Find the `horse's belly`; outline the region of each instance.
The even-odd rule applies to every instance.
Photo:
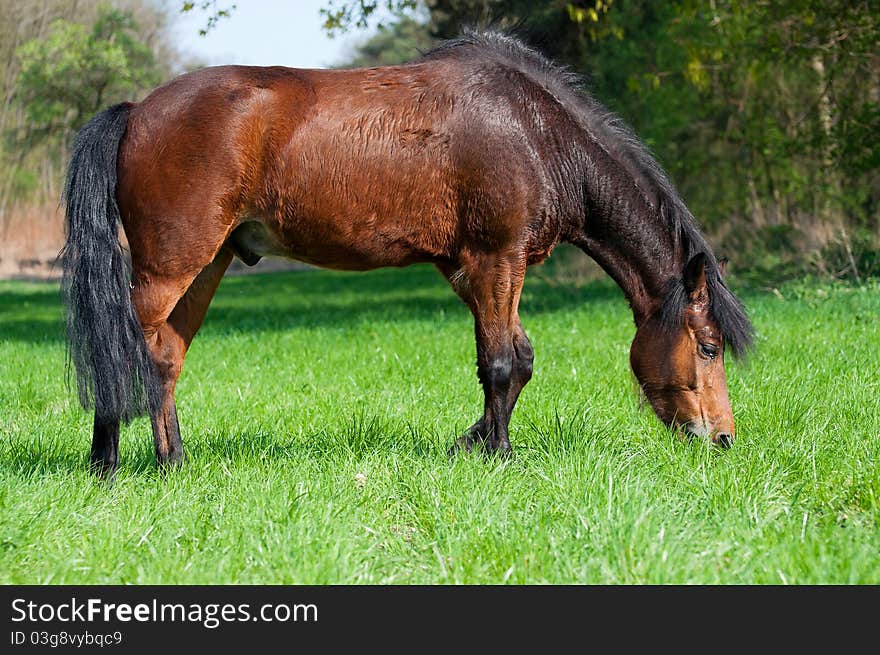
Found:
[[[340,270],[366,270],[390,266],[404,266],[421,261],[431,261],[433,257],[405,243],[375,239],[356,241],[313,238],[306,234],[291,240],[287,246],[287,257],[322,267]]]
[[[435,261],[446,258],[415,235],[411,239],[406,230],[351,226],[347,229],[342,229],[332,221],[292,219],[279,224],[254,220],[246,221],[234,231],[229,240],[229,244],[240,259],[252,265],[264,256],[281,257],[301,261],[321,267],[342,270],[365,270],[389,266],[403,266],[422,261]]]

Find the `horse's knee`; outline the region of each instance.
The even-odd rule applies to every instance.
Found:
[[[514,354],[512,349],[504,349],[492,354],[478,364],[478,375],[482,384],[486,387],[492,389],[508,386],[512,376],[514,368]]]

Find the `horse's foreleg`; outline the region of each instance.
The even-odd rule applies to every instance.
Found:
[[[517,316],[512,340],[514,352],[514,361],[510,388],[507,397],[508,412],[512,412],[522,390],[532,377],[534,356],[532,345]]]
[[[465,301],[474,315],[477,350],[478,377],[483,388],[485,400],[483,416],[454,446],[471,450],[476,443],[483,443],[488,452],[507,452],[511,449],[508,433],[509,420],[518,395],[527,380],[524,374],[526,367],[531,374],[531,348],[519,324],[517,309],[526,263],[496,254],[485,254],[473,258],[458,272],[448,275],[456,291]],[[519,363],[519,354],[523,354],[523,365]]]
[[[222,277],[232,258],[232,253],[224,247],[218,254],[212,263],[205,267],[192,282],[183,294],[177,298],[172,310],[165,320],[160,321],[162,307],[167,305],[171,296],[167,293],[142,293],[142,297],[156,297],[161,300],[152,307],[144,303],[137,303],[149,348],[159,376],[162,397],[159,409],[151,417],[156,456],[159,464],[175,464],[183,459],[184,453],[177,416],[174,392],[186,352],[203,321],[211,300]]]
[[[505,410],[508,417],[512,414],[515,405],[522,390],[532,377],[534,354],[529,338],[518,321],[513,334],[513,360],[509,387],[507,393]],[[483,441],[483,435],[487,434],[492,427],[487,424],[488,418],[484,415],[481,419],[471,426],[467,432],[460,438],[452,448],[453,452],[459,448],[471,450],[474,444]]]

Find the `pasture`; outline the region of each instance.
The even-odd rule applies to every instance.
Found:
[[[880,584],[880,284],[788,283],[775,292],[734,283],[757,328],[757,348],[745,365],[728,360],[728,381],[738,429],[735,446],[726,451],[681,439],[640,406],[628,365],[633,319],[620,291],[608,280],[576,285],[555,280],[551,261],[541,275],[529,274],[520,311],[536,352],[534,379],[524,391],[510,424],[514,456],[507,461],[475,455],[446,456],[451,442],[477,418],[483,396],[476,379],[472,316],[433,268],[421,266],[359,274],[307,271],[225,278],[186,360],[176,395],[188,462],[168,475],[156,469],[149,421],[140,418],[122,430],[119,473],[112,488],[90,477],[87,467],[92,422],[65,385],[65,346],[57,283],[0,282],[0,583],[313,583],[867,583]]]

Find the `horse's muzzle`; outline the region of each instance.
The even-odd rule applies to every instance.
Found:
[[[732,431],[722,430],[711,430],[704,425],[691,422],[682,426],[684,433],[689,437],[703,440],[707,440],[712,444],[726,449],[730,447],[733,443],[735,436]]]

